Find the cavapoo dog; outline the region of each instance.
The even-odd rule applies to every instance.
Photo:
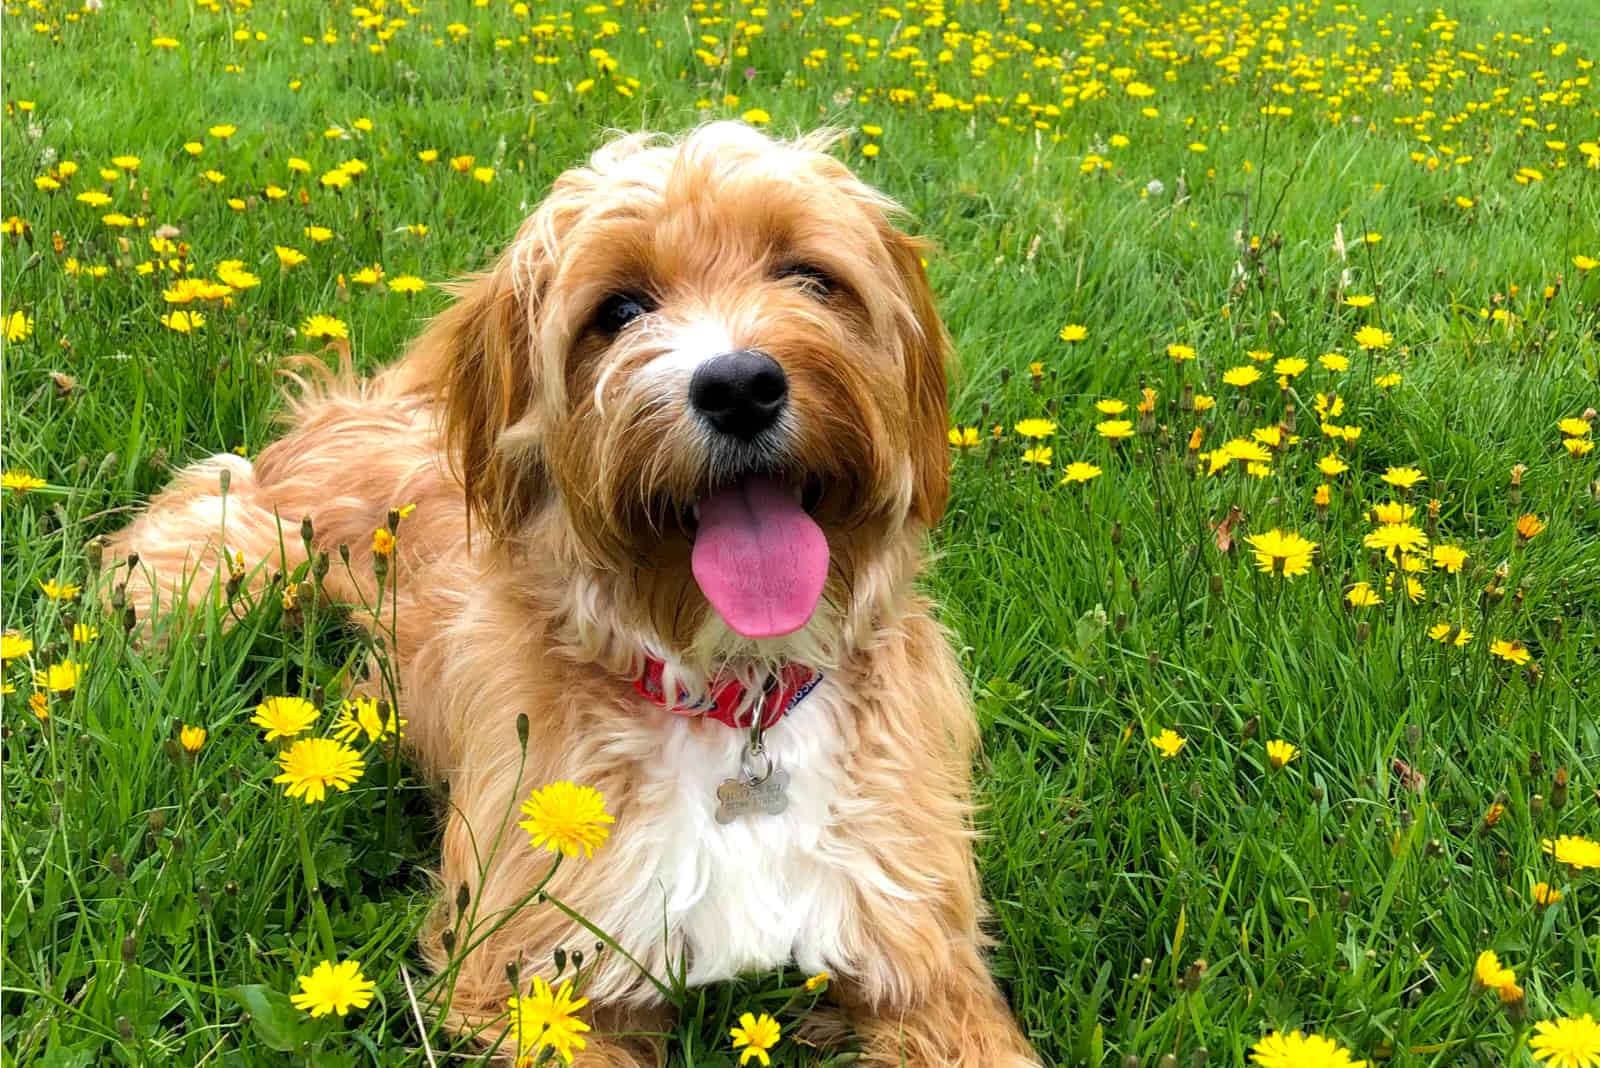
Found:
[[[237,555],[255,577],[305,564],[299,522],[311,518],[314,551],[350,550],[321,582],[331,602],[373,603],[372,534],[396,505],[416,505],[400,526],[382,627],[397,669],[406,743],[423,771],[448,788],[439,911],[422,944],[435,967],[465,952],[448,1012],[452,1026],[501,1033],[514,962],[531,978],[560,946],[593,947],[595,937],[549,903],[516,909],[551,864],[512,824],[529,789],[563,779],[600,790],[616,823],[593,858],[564,861],[547,889],[657,976],[683,972],[691,986],[785,964],[832,975],[831,994],[873,1065],[1020,1066],[1037,1063],[985,966],[970,780],[976,721],[948,639],[913,586],[948,491],[946,367],[950,349],[914,241],[891,224],[895,206],[829,155],[825,136],[781,142],[740,124],[716,123],[677,140],[625,135],[560,177],[492,269],[469,280],[397,363],[368,380],[328,372],[289,400],[288,433],[251,461],[225,454],[191,466],[110,544],[112,560],[137,555],[127,595],[142,614],[217,596]],[[656,1054],[622,1033],[659,1030],[666,1000],[621,952],[588,962],[591,1033],[580,1064],[653,1063]],[[447,939],[462,884],[473,902],[474,928]]]

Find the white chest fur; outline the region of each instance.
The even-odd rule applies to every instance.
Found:
[[[665,715],[642,717],[621,744],[651,754],[641,762],[635,809],[619,823],[608,849],[610,863],[625,864],[630,871],[624,892],[590,918],[659,976],[680,971],[687,956],[689,985],[705,984],[792,961],[804,971],[848,974],[852,971],[854,899],[863,889],[891,896],[904,896],[846,830],[854,802],[845,767],[840,694],[826,679],[793,712],[765,735],[766,749],[790,776],[787,809],[779,815],[756,813],[722,824],[716,820],[718,786],[737,772],[748,733],[718,723]],[[651,997],[630,964],[611,958],[595,977],[591,997]]]

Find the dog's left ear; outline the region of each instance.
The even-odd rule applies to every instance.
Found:
[[[520,277],[515,248],[503,255],[494,267],[456,287],[458,301],[438,315],[414,343],[408,360],[442,401],[443,429],[452,465],[462,482],[471,514],[495,537],[509,536],[527,521],[550,488],[538,446],[525,429],[537,390],[536,363],[526,287]]]
[[[948,403],[948,375],[953,365],[953,345],[938,313],[923,263],[927,243],[894,230],[888,244],[911,314],[911,321],[900,325],[906,361],[906,386],[911,415],[910,455],[913,466],[912,515],[928,527],[936,525],[943,515],[949,492],[949,453],[947,445]]]

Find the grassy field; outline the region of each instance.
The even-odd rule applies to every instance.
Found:
[[[779,133],[838,126],[840,156],[903,203],[938,248],[928,267],[965,366],[953,390],[955,493],[929,582],[962,649],[985,732],[981,867],[993,907],[994,969],[1049,1064],[1237,1064],[1272,1029],[1326,1034],[1358,1060],[1405,1066],[1527,1064],[1533,1025],[1599,1011],[1600,823],[1600,456],[1588,423],[1600,401],[1600,29],[1586,3],[1429,7],[1372,3],[817,2],[468,3],[72,5],[8,3],[3,22],[4,622],[4,1064],[390,1064],[450,1061],[451,1038],[412,1014],[403,967],[424,1007],[444,994],[412,954],[436,833],[427,790],[372,745],[364,779],[315,807],[286,800],[251,714],[267,695],[316,694],[335,707],[351,642],[331,621],[269,603],[225,631],[215,617],[175,622],[168,648],[142,647],[96,600],[85,540],[114,528],[180,464],[222,450],[253,454],[272,438],[279,358],[345,338],[363,368],[386,362],[447,299],[437,284],[486,263],[554,178],[618,129],[680,130],[711,117],[741,117]],[[728,1029],[741,1011],[775,1011],[787,1027],[776,1064],[847,1063],[793,1042],[795,975],[681,994],[674,1063],[734,1064]],[[378,985],[366,1009],[312,1020],[288,1001],[331,943]],[[1276,529],[1317,544],[1259,568],[1252,542]],[[1343,1063],[1332,1056],[1267,1060],[1278,1068]],[[1516,981],[1474,966],[1492,948]],[[208,732],[195,753],[179,742],[184,725]]]

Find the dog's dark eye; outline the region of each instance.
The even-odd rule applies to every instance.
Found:
[[[640,293],[617,293],[607,298],[596,311],[592,321],[593,327],[608,336],[614,336],[638,318],[654,310],[656,305],[648,296]]]
[[[835,280],[825,271],[811,264],[796,263],[783,266],[777,273],[779,280],[795,280],[810,295],[820,300],[825,300],[839,287]]]

